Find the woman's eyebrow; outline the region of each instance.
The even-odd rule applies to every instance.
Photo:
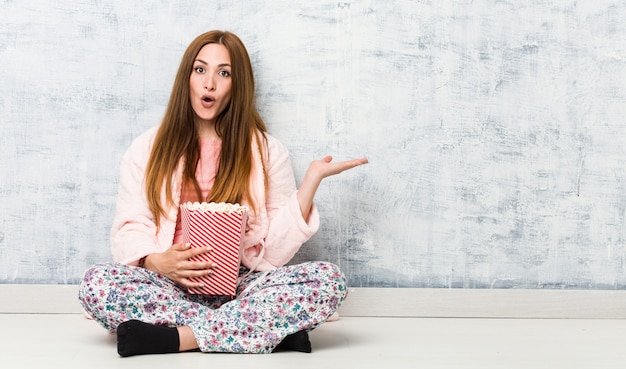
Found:
[[[217,67],[230,67],[232,66],[228,63],[222,63],[217,65],[219,66]],[[205,61],[201,59],[197,59],[194,61],[199,62],[205,65],[207,65],[209,64]]]

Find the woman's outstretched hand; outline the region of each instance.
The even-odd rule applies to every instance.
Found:
[[[194,282],[189,278],[211,275],[216,265],[210,262],[191,261],[190,258],[194,256],[209,252],[209,248],[193,247],[188,244],[175,244],[164,252],[151,254],[146,257],[144,267],[149,270],[153,271],[166,277],[182,286],[189,288],[197,288],[205,285],[202,283]]]
[[[338,174],[346,170],[354,168],[354,167],[368,163],[368,159],[364,158],[355,159],[338,162],[332,162],[332,156],[326,156],[320,160],[316,160],[311,163],[305,175],[305,179],[309,175],[314,177],[318,177],[320,182],[324,178],[329,176]]]
[[[337,162],[332,162],[332,156],[326,156],[319,160],[314,160],[309,166],[304,176],[297,195],[303,217],[306,221],[310,212],[313,203],[313,199],[319,185],[324,178],[341,173],[352,168],[368,163],[367,158],[361,158]]]

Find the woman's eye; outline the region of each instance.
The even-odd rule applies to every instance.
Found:
[[[218,73],[218,74],[223,77],[228,77],[230,76],[230,72],[225,70],[223,70]]]
[[[195,67],[194,70],[198,73],[203,73],[205,71],[203,67]]]

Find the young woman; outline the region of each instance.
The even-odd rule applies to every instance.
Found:
[[[87,271],[79,290],[79,299],[86,312],[118,338],[118,352],[121,356],[182,351],[268,353],[281,349],[311,352],[307,333],[328,319],[340,306],[347,293],[345,278],[336,265],[324,261],[285,266],[302,245],[318,230],[319,216],[312,199],[322,179],[368,162],[365,158],[334,163],[330,156],[311,162],[297,190],[288,153],[284,146],[268,133],[254,103],[254,78],[248,53],[240,39],[230,32],[212,31],[199,36],[189,45],[180,64],[165,115],[159,127],[151,129],[136,139],[123,157],[116,212],[111,233],[112,252],[115,263],[98,264]],[[220,266],[209,262],[190,261],[192,257],[212,250],[183,244],[178,204],[188,201],[227,202],[245,204],[250,210],[241,251],[242,266],[236,296],[213,296],[188,294],[188,288],[202,286],[189,278],[209,275]]]

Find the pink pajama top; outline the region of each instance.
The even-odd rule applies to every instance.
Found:
[[[242,246],[242,264],[254,271],[266,271],[281,267],[288,263],[300,248],[319,229],[319,213],[314,205],[307,220],[303,219],[298,201],[296,184],[288,152],[280,142],[267,133],[267,142],[253,140],[252,152],[253,156],[252,173],[250,181],[251,195],[257,207],[256,212],[250,212]],[[111,246],[114,261],[125,264],[137,265],[139,259],[151,253],[163,252],[173,245],[181,199],[184,158],[178,165],[172,180],[172,192],[174,196],[174,206],[166,207],[167,217],[161,217],[161,226],[158,232],[151,212],[147,204],[144,189],[145,172],[152,146],[158,127],[153,127],[133,141],[129,148],[122,158],[116,211],[111,231]],[[267,189],[263,175],[264,166],[268,175]],[[163,189],[162,204],[168,204]],[[261,144],[262,158],[257,146]],[[249,205],[244,200],[243,205]]]
[[[210,192],[210,190],[213,186],[219,163],[221,145],[221,141],[217,140],[205,140],[200,138],[200,148],[201,152],[195,174],[202,193],[202,198],[206,199]],[[191,201],[191,202],[198,201],[194,187],[183,184],[181,195],[181,204]],[[183,243],[183,235],[181,217],[178,215],[175,231],[173,243]]]

